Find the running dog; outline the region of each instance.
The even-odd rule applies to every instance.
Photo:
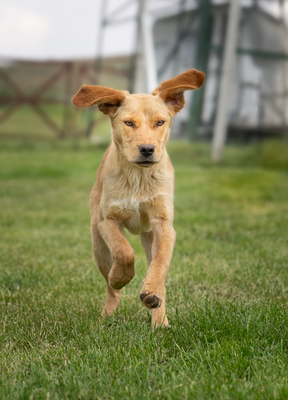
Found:
[[[171,259],[176,236],[173,226],[173,215],[174,171],[165,148],[173,118],[184,106],[184,91],[200,88],[204,81],[204,73],[192,69],[174,78],[164,82],[150,94],[130,94],[126,91],[121,91],[106,87],[87,85],[82,86],[71,101],[78,107],[89,107],[97,104],[100,111],[110,117],[112,128],[112,142],[105,154],[99,168],[96,182],[92,190],[90,200],[92,243],[94,260],[106,282],[107,288],[107,299],[101,316],[111,315],[115,311],[120,301],[121,289],[131,281],[134,276],[134,251],[126,238],[124,228],[128,229],[133,234],[139,234],[149,263],[149,268],[140,293],[140,299],[147,308],[152,310],[152,328],[169,325],[165,310],[166,293],[165,282]]]

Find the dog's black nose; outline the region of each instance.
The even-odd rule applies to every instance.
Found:
[[[147,157],[152,156],[155,151],[155,147],[154,145],[146,144],[148,145],[144,144],[146,145],[139,145],[138,148],[139,152],[145,157]]]

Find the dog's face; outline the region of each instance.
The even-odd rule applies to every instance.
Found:
[[[169,136],[169,131],[172,123],[173,115],[169,109],[160,97],[156,96],[142,94],[140,95],[128,95],[114,115],[110,116],[113,129],[113,138],[129,162],[133,163],[137,166],[147,168],[161,160],[166,142]]]
[[[91,106],[97,104],[100,111],[110,116],[113,130],[113,139],[121,152],[126,158],[130,162],[141,168],[148,168],[155,163],[159,163],[163,155],[173,118],[177,112],[183,108],[185,102],[183,93],[186,90],[199,88],[204,83],[204,74],[194,69],[192,69],[168,81],[162,83],[151,95],[141,94],[130,94],[126,92],[98,86],[92,86],[84,85],[74,97],[72,101],[76,106],[83,107]]]

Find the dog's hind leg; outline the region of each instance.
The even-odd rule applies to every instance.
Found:
[[[169,325],[165,310],[166,296],[166,291],[165,286],[164,286],[161,297],[162,301],[160,307],[156,309],[152,309],[152,319],[151,321],[152,329],[156,328],[160,326],[169,326]],[[150,232],[146,232],[141,234],[141,239],[142,245],[145,251],[146,256],[149,266],[153,258],[152,255],[153,235],[153,231],[151,230]]]
[[[145,252],[149,266],[152,260],[152,252],[153,236],[153,232],[152,230],[148,232],[141,233],[141,240],[143,248]]]
[[[97,224],[92,224],[92,238],[93,254],[95,262],[100,272],[104,277],[106,282],[107,290],[106,302],[101,314],[103,316],[110,315],[115,312],[118,305],[120,301],[121,290],[116,290],[110,287],[108,280],[108,276],[113,264],[113,260],[109,249],[103,239],[98,229]]]
[[[107,315],[111,315],[112,313],[116,311],[116,309],[120,302],[121,290],[116,290],[110,287],[108,280],[106,280],[107,291],[106,302],[103,310],[102,311],[101,315],[104,317]]]
[[[134,268],[134,251],[126,238],[124,230],[119,221],[107,218],[99,223],[98,226],[101,235],[109,249],[113,260],[113,264],[108,276],[108,281],[111,288],[119,290],[130,282],[134,276],[135,273]]]

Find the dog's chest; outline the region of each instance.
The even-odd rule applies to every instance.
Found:
[[[123,226],[128,229],[131,233],[135,234],[139,234],[151,230],[151,227],[148,215],[145,211],[146,207],[145,206],[149,200],[139,200],[134,197],[130,197],[123,199],[119,200],[115,200],[109,204],[109,214],[111,214],[119,220],[120,220]]]

